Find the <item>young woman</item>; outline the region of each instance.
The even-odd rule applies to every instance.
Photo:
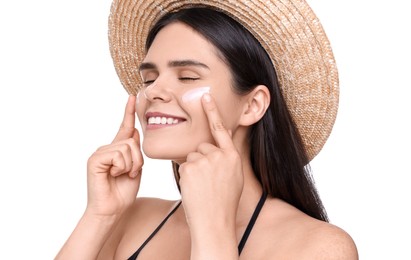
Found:
[[[113,142],[98,149],[88,160],[88,203],[84,215],[56,258],[61,259],[288,259],[358,259],[357,250],[351,237],[341,229],[328,223],[327,216],[308,172],[308,163],[319,151],[327,138],[334,122],[338,98],[338,81],[333,58],[326,39],[319,45],[319,38],[309,40],[295,26],[297,19],[318,27],[320,37],[325,37],[315,21],[298,15],[313,16],[305,1],[268,1],[265,6],[258,1],[217,2],[211,1],[114,1],[110,21],[110,45],[115,65],[123,85],[130,94],[121,127]],[[181,201],[170,201],[151,198],[136,198],[139,188],[143,163],[140,141],[145,154],[150,158],[172,160],[176,180],[181,193]],[[141,125],[143,139],[135,128],[135,114]],[[277,19],[275,24],[268,19]]]

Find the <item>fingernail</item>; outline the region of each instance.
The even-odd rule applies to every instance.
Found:
[[[206,102],[210,102],[211,101],[211,97],[210,94],[206,93],[203,95],[204,102],[205,101]]]

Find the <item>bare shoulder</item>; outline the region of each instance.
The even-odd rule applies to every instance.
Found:
[[[157,216],[165,217],[162,215],[171,209],[178,201],[172,200],[167,200],[156,198],[141,197],[143,198],[137,198],[127,213],[127,217],[128,219],[132,218],[136,221],[142,220],[145,222],[147,221],[147,217],[150,216],[150,219]],[[139,216],[144,216],[144,218],[139,218]]]
[[[134,252],[149,236],[161,222],[164,218],[174,207],[177,203],[177,201],[166,200],[155,198],[136,198],[134,203],[124,215],[116,227],[111,236],[106,243],[105,248],[115,250],[115,255],[114,259],[126,259],[131,256]]]
[[[178,201],[167,200],[155,198],[137,198],[135,202],[129,210],[126,215],[124,219],[122,224],[123,228],[123,237],[138,237],[138,234],[148,235],[157,227],[170,211],[174,208]]]
[[[301,237],[301,259],[358,259],[358,254],[356,246],[350,235],[342,229],[334,225],[324,222],[318,221],[313,227],[305,231],[305,239]]]
[[[264,245],[262,259],[297,259],[301,260],[308,259],[342,259],[353,260],[358,259],[358,254],[356,246],[351,236],[341,228],[329,223],[312,218],[294,207],[278,199],[270,199],[265,207],[260,226],[261,229],[260,236],[256,239],[260,241],[260,245]]]

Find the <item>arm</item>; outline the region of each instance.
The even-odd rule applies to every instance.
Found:
[[[104,217],[94,216],[86,212],[79,221],[76,227],[60,251],[56,257],[56,259],[96,259],[105,242],[110,235],[117,221],[115,217]]]
[[[203,222],[202,224],[203,228],[199,230],[190,230],[192,243],[191,248],[191,259],[200,260],[216,259],[227,260],[232,260],[239,259],[236,236],[235,231],[235,223],[229,225],[222,223],[216,223],[216,219],[213,219],[212,225],[208,226]]]
[[[188,155],[185,163],[181,164],[179,169],[182,200],[184,206],[192,240],[191,253],[191,260],[197,260],[208,259],[225,260],[238,259],[236,228],[236,217],[238,205],[243,186],[243,174],[241,158],[232,140],[230,132],[225,128],[214,100],[207,93],[202,100],[203,107],[208,119],[211,132],[216,144],[206,143],[200,144],[196,151]]]

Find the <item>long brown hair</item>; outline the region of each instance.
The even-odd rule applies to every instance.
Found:
[[[146,43],[147,51],[158,32],[167,25],[174,22],[183,22],[201,34],[215,46],[230,69],[233,79],[232,90],[239,94],[246,94],[253,90],[257,85],[266,85],[270,91],[271,99],[270,106],[261,120],[251,126],[249,137],[251,163],[256,177],[262,185],[263,191],[272,196],[283,200],[311,216],[320,220],[328,221],[327,215],[314,184],[308,163],[308,158],[298,130],[294,123],[281,93],[276,73],[273,64],[264,49],[251,33],[235,20],[220,12],[207,8],[191,8],[164,15],[154,26],[149,33]],[[178,165],[173,162],[173,170],[178,187],[179,180]]]

